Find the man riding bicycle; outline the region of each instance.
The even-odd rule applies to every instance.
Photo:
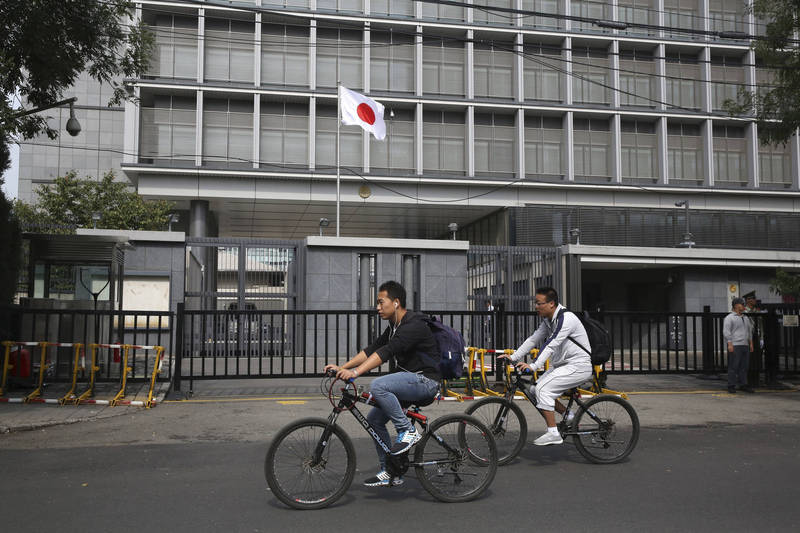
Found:
[[[566,408],[556,399],[565,391],[578,386],[591,378],[593,370],[589,353],[590,343],[584,327],[577,316],[558,303],[558,293],[551,287],[542,287],[536,290],[535,301],[537,312],[543,319],[537,329],[511,356],[501,355],[499,359],[508,358],[514,363],[519,371],[526,369],[537,371],[544,368],[546,362],[550,360],[550,368],[537,380],[536,385],[531,387],[531,393],[536,395],[537,407],[547,423],[547,431],[533,442],[538,446],[560,444],[564,442],[556,426],[554,409],[563,414]],[[539,348],[539,355],[531,365],[521,361],[534,348]]]
[[[400,402],[422,402],[432,398],[438,393],[440,376],[437,366],[440,358],[438,345],[422,314],[406,309],[406,290],[396,281],[387,281],[378,288],[377,310],[381,318],[388,321],[389,325],[379,338],[341,366],[327,365],[325,371],[332,369],[337,371],[337,377],[344,380],[354,379],[393,359],[396,364],[396,370],[390,374],[373,379],[369,390],[377,404],[366,417],[384,442],[391,442],[386,425],[390,419],[398,433],[397,439],[389,452],[393,455],[399,455],[409,450],[421,437],[404,413]],[[386,452],[375,443],[381,470],[374,476],[364,481],[365,486],[388,486],[392,477],[386,472]],[[394,477],[393,485],[402,484],[402,478]]]

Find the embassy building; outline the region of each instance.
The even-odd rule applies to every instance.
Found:
[[[587,308],[626,309],[727,310],[731,297],[755,289],[760,299],[771,300],[766,287],[776,268],[800,268],[800,144],[795,136],[787,145],[762,146],[754,121],[729,116],[722,104],[744,88],[770,85],[770,72],[759,65],[746,37],[764,33],[765,24],[747,13],[743,3],[720,0],[504,0],[453,2],[397,0],[138,1],[136,13],[155,33],[156,51],[147,76],[126,81],[134,99],[120,108],[105,108],[100,88],[84,79],[76,87],[82,136],[21,146],[20,197],[29,201],[32,187],[71,169],[93,176],[115,168],[146,197],[172,199],[183,213],[180,223],[192,237],[299,239],[320,233],[335,235],[337,82],[384,104],[387,138],[380,142],[353,126],[340,127],[341,233],[343,237],[450,239],[450,223],[459,224],[455,237],[475,245],[559,248],[570,301]]]

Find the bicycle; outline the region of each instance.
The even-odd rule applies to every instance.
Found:
[[[605,394],[596,395],[584,403],[577,387],[566,392],[569,400],[561,420],[557,425],[562,438],[572,436],[578,452],[591,463],[610,464],[622,461],[632,452],[638,441],[640,428],[637,414],[631,405],[621,397]],[[529,390],[530,385],[535,385],[536,379],[527,380],[511,365],[511,371],[503,369],[505,396],[481,399],[466,410],[466,414],[476,417],[490,427],[497,444],[499,465],[508,464],[519,454],[525,444],[527,436],[527,421],[521,408],[512,401],[518,390],[536,407],[536,400]],[[573,420],[568,422],[566,418],[574,403],[578,407]]]
[[[338,415],[349,410],[370,436],[387,454],[386,470],[392,477],[389,484],[413,467],[422,486],[436,499],[445,502],[466,502],[480,496],[493,481],[498,464],[495,441],[487,427],[475,418],[461,413],[445,415],[429,423],[427,417],[420,412],[420,408],[431,404],[434,400],[413,403],[401,402],[412,425],[419,425],[423,436],[413,449],[413,460],[409,460],[409,452],[394,456],[389,453],[390,443],[383,442],[366,418],[356,407],[357,403],[376,405],[370,393],[357,391],[352,381],[338,385],[339,379],[330,374],[323,378],[322,386],[334,408],[328,418],[305,418],[289,424],[280,430],[269,447],[265,461],[265,476],[270,489],[281,502],[296,509],[319,509],[332,504],[346,492],[353,480],[356,468],[355,449],[349,436],[337,423]]]

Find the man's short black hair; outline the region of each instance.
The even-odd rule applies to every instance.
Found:
[[[406,291],[402,285],[395,281],[386,281],[379,286],[378,291],[379,292],[385,291],[391,300],[397,299],[401,308],[406,308]]]
[[[536,290],[535,294],[540,294],[545,296],[547,302],[553,302],[557,305],[559,303],[557,291],[551,287],[540,287]]]

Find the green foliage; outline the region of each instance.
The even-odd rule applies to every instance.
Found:
[[[165,200],[145,201],[125,183],[114,180],[114,172],[108,172],[99,180],[77,178],[73,171],[64,176],[55,179],[52,185],[40,185],[35,192],[37,199],[33,206],[17,200],[13,209],[25,230],[46,233],[73,233],[76,227],[94,227],[92,216],[95,212],[101,215],[97,224],[97,228],[110,229],[151,230],[166,230],[170,213],[174,207],[173,203]]]
[[[16,290],[21,259],[22,241],[17,220],[13,213],[11,203],[0,192],[0,248],[3,256],[0,262],[0,305],[8,304],[12,302]]]
[[[126,0],[1,0],[0,5],[0,139],[9,137],[13,140],[27,139],[44,132],[52,139],[59,134],[48,127],[44,115],[19,116],[19,111],[12,109],[12,98],[17,94],[25,103],[25,109],[43,107],[62,99],[64,91],[73,85],[80,74],[85,71],[94,79],[113,88],[113,96],[109,104],[117,104],[128,97],[122,82],[124,78],[137,77],[146,70],[154,44],[154,37],[140,25],[128,25],[127,20],[134,12],[134,5]]]
[[[777,269],[775,278],[770,281],[770,291],[779,295],[793,299],[800,298],[800,275],[790,273],[780,269]]]
[[[760,141],[765,144],[777,144],[786,143],[800,125],[800,49],[794,41],[795,32],[800,31],[800,3],[796,0],[754,0],[751,9],[758,19],[768,21],[765,38],[753,41],[753,47],[756,53],[757,63],[770,69],[773,77],[769,87],[761,87],[755,92],[745,89],[739,90],[739,102],[725,101],[725,107],[731,114],[739,116],[756,116]]]

